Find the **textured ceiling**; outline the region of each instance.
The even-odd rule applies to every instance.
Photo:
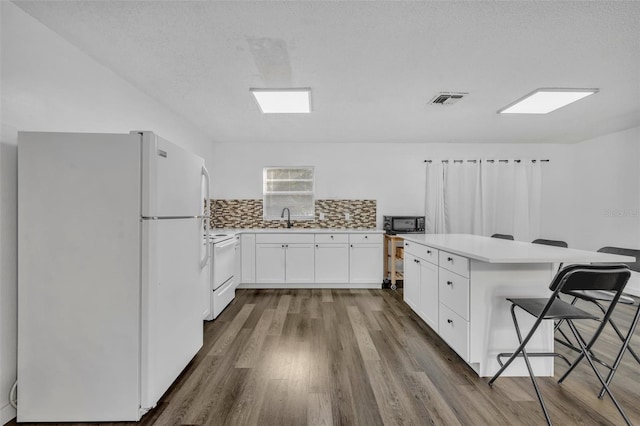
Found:
[[[640,125],[640,2],[605,1],[587,2],[419,2],[413,1],[331,2],[93,1],[21,2],[17,5],[117,74],[198,126],[217,142],[574,142]],[[548,115],[502,116],[495,111],[539,87],[600,88],[600,93]],[[252,87],[312,87],[313,114],[308,115],[261,115],[248,90]],[[428,106],[426,102],[440,91],[467,91],[471,95],[452,107]]]

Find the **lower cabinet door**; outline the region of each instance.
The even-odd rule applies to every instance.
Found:
[[[403,297],[405,302],[417,313],[418,311],[420,277],[420,267],[418,263],[418,259],[414,256],[405,252],[403,269],[404,267]]]
[[[256,283],[256,274],[255,270],[256,262],[256,238],[255,234],[243,234],[241,237],[241,268],[240,283]]]
[[[419,263],[420,277],[418,303],[418,314],[434,331],[439,332],[439,297],[438,266],[422,259],[418,259]]]
[[[349,280],[349,255],[348,244],[316,244],[315,249],[315,282],[320,283],[330,283],[347,284]]]
[[[469,323],[445,305],[440,304],[439,323],[440,328],[439,333],[445,342],[464,360],[468,362],[469,360]]]
[[[284,244],[278,244],[267,243],[263,244],[256,244],[256,283],[285,283],[285,249]]]
[[[313,283],[315,278],[314,267],[314,244],[285,244],[286,257],[285,268],[285,282],[290,283]]]
[[[367,284],[376,283],[382,283],[382,273],[383,259],[382,244],[350,244],[349,262],[350,266],[349,271],[349,283],[363,283]]]

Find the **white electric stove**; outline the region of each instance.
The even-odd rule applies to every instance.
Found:
[[[211,285],[210,292],[211,306],[210,313],[204,320],[214,320],[234,298],[236,285],[234,276],[236,251],[235,247],[237,239],[235,235],[224,233],[217,233],[212,231],[209,235],[211,270],[211,276],[210,281]]]

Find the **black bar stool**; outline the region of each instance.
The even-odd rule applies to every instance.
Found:
[[[592,358],[597,362],[605,366],[610,370],[606,380],[607,385],[610,384],[622,360],[625,350],[629,352],[639,365],[640,363],[640,357],[634,349],[630,346],[630,342],[640,319],[640,303],[637,303],[636,312],[625,335],[610,317],[608,321],[611,326],[623,343],[612,366],[608,364],[592,354]],[[575,290],[562,292],[574,298],[570,304],[575,305],[578,300],[590,302],[597,306],[600,311],[604,313],[606,309],[603,303],[611,303],[616,294],[609,291],[595,290]],[[629,269],[636,272],[640,272],[640,250],[615,247],[603,247],[597,251],[604,253],[617,254],[635,257],[636,261],[627,263]],[[555,330],[560,332],[565,340],[554,338],[557,342],[564,345],[575,351],[581,351],[568,338],[564,332],[560,329],[561,321],[556,325]],[[633,298],[623,295],[619,298],[618,303],[628,305],[632,305],[636,304]],[[603,398],[605,391],[604,386],[598,395],[599,398]]]
[[[552,424],[542,396],[529,361],[530,356],[550,356],[548,353],[528,354],[525,347],[541,324],[543,320],[557,320],[564,319],[567,323],[580,348],[581,354],[571,365],[569,369],[560,379],[558,383],[562,382],[575,367],[585,358],[598,378],[604,389],[608,393],[617,409],[627,424],[631,425],[630,421],[608,387],[608,385],[595,366],[590,350],[602,332],[614,309],[631,274],[627,265],[621,264],[604,264],[600,265],[571,265],[564,268],[557,273],[549,287],[553,294],[548,298],[507,298],[511,303],[511,313],[520,346],[512,353],[500,353],[497,357],[501,367],[488,383],[490,387],[512,362],[519,356],[523,357],[537,396],[548,424]],[[613,298],[602,318],[598,317],[580,309],[569,303],[563,301],[558,297],[561,292],[577,291],[578,290],[603,290],[613,292]],[[588,342],[584,340],[574,325],[573,321],[583,319],[601,322],[596,331]],[[536,318],[534,323],[529,332],[523,339],[515,313],[516,306]],[[502,357],[510,357],[505,363],[500,362]]]
[[[514,238],[512,235],[504,234],[494,234],[490,236],[492,237],[490,238],[495,238],[509,240],[514,240]]]
[[[559,247],[568,248],[568,244],[564,241],[558,240],[540,239],[536,239],[532,241],[533,244],[537,244],[553,246]]]
[[[568,244],[564,241],[560,240],[540,239],[536,239],[531,242],[534,244],[553,246],[557,247],[568,248]],[[569,338],[560,327],[563,321],[564,320],[559,320],[554,326],[554,333],[558,332],[565,338],[566,342],[570,344],[570,340]],[[562,261],[558,266],[558,272],[563,266]],[[566,358],[562,357],[561,358],[568,362]]]

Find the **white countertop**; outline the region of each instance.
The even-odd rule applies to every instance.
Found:
[[[382,234],[386,231],[380,229],[360,228],[281,228],[254,228],[232,229],[219,229],[215,228],[210,230],[210,234],[226,234],[233,235],[243,233],[284,233],[289,234],[293,233],[314,234],[330,234],[347,233],[351,234],[364,233],[369,233]]]
[[[469,258],[490,263],[580,263],[603,262],[626,262],[635,261],[633,257],[542,245],[466,234],[407,234],[402,237],[407,241],[427,245],[431,247]]]

